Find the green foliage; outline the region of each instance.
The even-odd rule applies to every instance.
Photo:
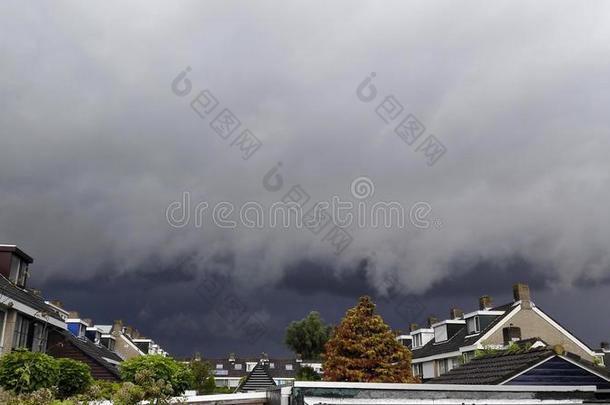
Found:
[[[299,381],[317,381],[321,380],[321,377],[312,367],[306,366],[300,368],[296,375],[296,380]]]
[[[214,393],[215,385],[214,378],[212,372],[212,366],[207,362],[202,360],[197,356],[189,362],[190,369],[193,375],[193,383],[190,388],[197,391],[200,394],[210,394]]]
[[[195,383],[191,369],[187,365],[180,363],[169,357],[165,357],[160,355],[147,355],[136,357],[123,362],[120,366],[121,377],[125,381],[137,384],[144,388],[148,395],[156,395],[157,391],[160,395],[180,395]],[[157,398],[148,396],[145,398]]]
[[[332,328],[324,323],[318,312],[312,311],[307,317],[299,321],[294,321],[287,327],[285,335],[285,342],[288,347],[296,353],[301,354],[306,359],[318,359],[324,351],[324,347],[330,336]]]
[[[112,399],[113,405],[136,405],[145,398],[145,393],[143,388],[130,382],[127,382],[122,384],[117,392],[113,395]]]
[[[43,353],[35,353],[22,349],[17,349],[12,352],[0,357],[0,384],[4,389],[12,391],[16,393],[27,393],[46,388],[51,388],[57,385],[59,374],[59,366],[57,362],[54,358]]]
[[[87,364],[68,358],[59,358],[57,362],[59,366],[58,393],[60,398],[67,398],[78,394],[82,394],[86,392],[94,381],[91,375],[90,368]]]
[[[406,383],[418,381],[411,375],[411,352],[397,340],[392,332],[375,310],[375,305],[368,296],[360,297],[357,306],[348,310],[345,316],[326,345],[326,351],[324,357],[324,379],[330,381],[367,382]]]

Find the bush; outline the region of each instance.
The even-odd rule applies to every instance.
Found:
[[[156,387],[162,386],[161,390],[163,395],[180,395],[193,384],[194,380],[193,375],[190,369],[187,365],[179,363],[171,358],[158,355],[146,355],[130,359],[120,364],[120,372],[123,380],[143,386],[152,384]]]
[[[58,392],[60,398],[67,398],[71,396],[84,393],[88,390],[94,380],[91,375],[90,368],[87,364],[71,359],[65,358],[61,358],[57,360],[59,367]]]
[[[0,385],[5,389],[18,393],[27,393],[46,388],[51,388],[57,385],[59,374],[59,366],[57,362],[54,358],[43,353],[36,353],[30,352],[24,349],[17,349],[12,352],[0,357]]]
[[[321,380],[321,376],[311,367],[307,366],[302,366],[299,370],[296,375],[296,380],[299,381],[319,381]]]

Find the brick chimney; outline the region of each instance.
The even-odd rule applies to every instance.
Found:
[[[463,317],[464,314],[462,310],[458,308],[451,308],[450,311],[450,319],[458,319],[462,317]]]
[[[418,329],[419,327],[417,323],[411,323],[409,328],[411,332],[412,332]]]
[[[131,338],[133,338],[134,330],[135,329],[131,326],[125,326],[124,331],[125,334]]]
[[[296,354],[296,359],[295,359],[297,363],[301,363],[302,361],[302,355],[300,354]]]
[[[74,319],[79,319],[80,317],[78,312],[76,311],[69,311],[69,318]]]
[[[429,316],[427,320],[429,329],[433,324],[434,324],[439,322],[438,318],[437,318],[433,316]]]
[[[89,318],[85,318],[84,320],[83,318],[83,322],[89,326],[90,326],[90,327],[94,325],[93,320]]]
[[[479,309],[482,310],[486,310],[492,308],[492,297],[488,295],[484,295],[479,298]]]
[[[121,320],[114,320],[113,325],[111,331],[113,333],[119,333],[122,331],[123,325],[123,321]]]
[[[228,359],[229,362],[235,362],[236,360],[235,353],[230,353]]]
[[[518,283],[513,286],[513,296],[515,302],[520,301],[523,309],[531,309],[531,299],[530,290],[528,285],[523,283]]]

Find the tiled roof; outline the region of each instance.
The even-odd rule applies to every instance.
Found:
[[[245,380],[241,383],[237,390],[242,392],[253,391],[263,391],[267,389],[276,385],[273,379],[269,374],[269,369],[268,365],[264,365],[259,362],[247,376]]]
[[[117,367],[106,359],[119,363],[123,361],[117,354],[100,345],[97,345],[90,340],[84,337],[80,338],[65,330],[57,331],[62,337],[70,342],[82,352],[112,373],[115,376],[119,377],[119,372]]]
[[[556,355],[553,351],[546,348],[540,348],[511,353],[507,352],[476,358],[465,364],[453,369],[447,373],[435,378],[427,383],[440,384],[488,384],[492,385],[501,383],[507,379],[520,373],[535,365],[543,360]]]
[[[603,368],[570,353],[560,355],[548,347],[543,348],[523,349],[516,351],[505,351],[476,358],[428,382],[434,384],[462,384],[473,385],[487,384],[491,385],[502,384],[572,385],[595,385],[599,388],[610,389],[610,374]]]
[[[413,349],[412,352],[413,359],[422,358],[450,352],[458,351],[460,347],[469,346],[474,344],[486,333],[492,328],[504,319],[513,307],[513,303],[509,303],[492,309],[494,311],[505,311],[503,315],[498,315],[486,328],[476,335],[468,336],[466,324],[457,333],[446,341],[438,343],[433,339],[421,348]]]
[[[19,302],[49,316],[58,320],[62,320],[62,319],[57,311],[46,303],[43,298],[27,290],[18,287],[2,275],[0,275],[0,294],[7,296],[11,299]]]

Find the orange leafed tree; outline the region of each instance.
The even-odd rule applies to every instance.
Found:
[[[325,346],[324,365],[324,380],[331,381],[364,382],[406,383],[419,382],[411,373],[411,352],[397,340],[392,332],[375,310],[375,305],[368,296],[360,297],[357,306],[348,310],[340,325],[336,328],[331,338]]]

